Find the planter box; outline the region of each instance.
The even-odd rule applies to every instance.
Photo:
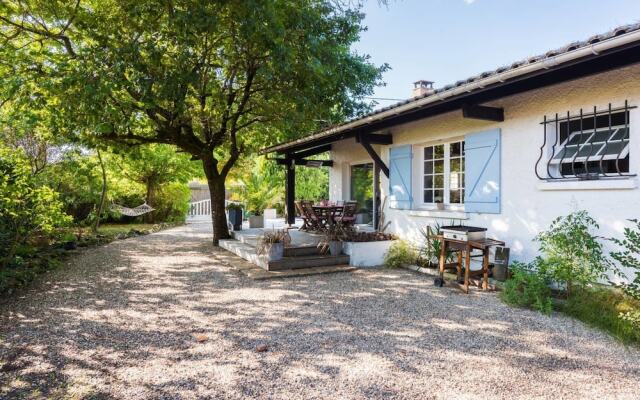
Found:
[[[264,220],[275,219],[277,218],[277,214],[276,209],[264,209],[263,216],[264,216]]]
[[[263,228],[264,226],[264,218],[263,214],[258,216],[250,216],[249,219],[249,227],[252,228]]]
[[[266,258],[267,262],[276,261],[278,261],[282,259],[284,254],[284,243],[274,243],[270,245]]]
[[[374,267],[383,265],[384,257],[390,246],[395,242],[392,240],[388,240],[386,241],[360,242],[343,242],[343,252],[350,256],[350,265],[361,267]]]
[[[234,231],[241,230],[242,228],[243,215],[243,211],[241,210],[230,209],[228,212],[229,221],[232,225]]]

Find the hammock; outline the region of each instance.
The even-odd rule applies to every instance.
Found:
[[[148,205],[145,203],[141,205],[134,208],[131,208],[116,204],[111,204],[111,210],[119,213],[126,216],[133,217],[137,217],[146,214],[155,210],[155,209]]]

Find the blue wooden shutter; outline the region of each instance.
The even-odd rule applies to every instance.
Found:
[[[390,207],[398,209],[411,209],[413,200],[412,195],[412,145],[405,145],[391,148],[389,155],[389,191]]]
[[[499,128],[492,130],[465,135],[465,212],[500,214],[501,170],[501,133]]]

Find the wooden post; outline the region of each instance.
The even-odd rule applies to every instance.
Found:
[[[285,191],[286,205],[287,223],[291,225],[295,224],[295,216],[296,212],[295,207],[295,160],[291,158],[287,157],[286,160],[286,186]]]
[[[463,289],[465,293],[468,293],[469,289],[469,278],[470,272],[471,246],[467,243],[466,247],[465,264],[465,269],[464,280]]]
[[[489,247],[485,247],[483,251],[483,278],[482,287],[484,291],[488,290],[488,278],[489,256]]]
[[[379,215],[382,210],[380,209],[381,205],[380,175],[381,168],[378,164],[374,163],[373,180],[373,226],[376,230],[383,227],[379,227]]]

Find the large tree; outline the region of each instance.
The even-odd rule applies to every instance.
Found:
[[[228,236],[224,205],[225,179],[241,155],[273,141],[295,136],[315,127],[314,121],[336,121],[365,110],[364,96],[371,93],[386,66],[375,67],[366,56],[355,54],[350,48],[362,30],[362,14],[340,2],[325,0],[216,1],[208,0],[6,0],[0,2],[0,30],[4,54],[11,57],[10,76],[25,76],[42,81],[40,88],[58,100],[49,104],[60,118],[59,126],[74,134],[131,145],[157,143],[171,144],[201,161],[210,189],[212,201],[213,243]]]

